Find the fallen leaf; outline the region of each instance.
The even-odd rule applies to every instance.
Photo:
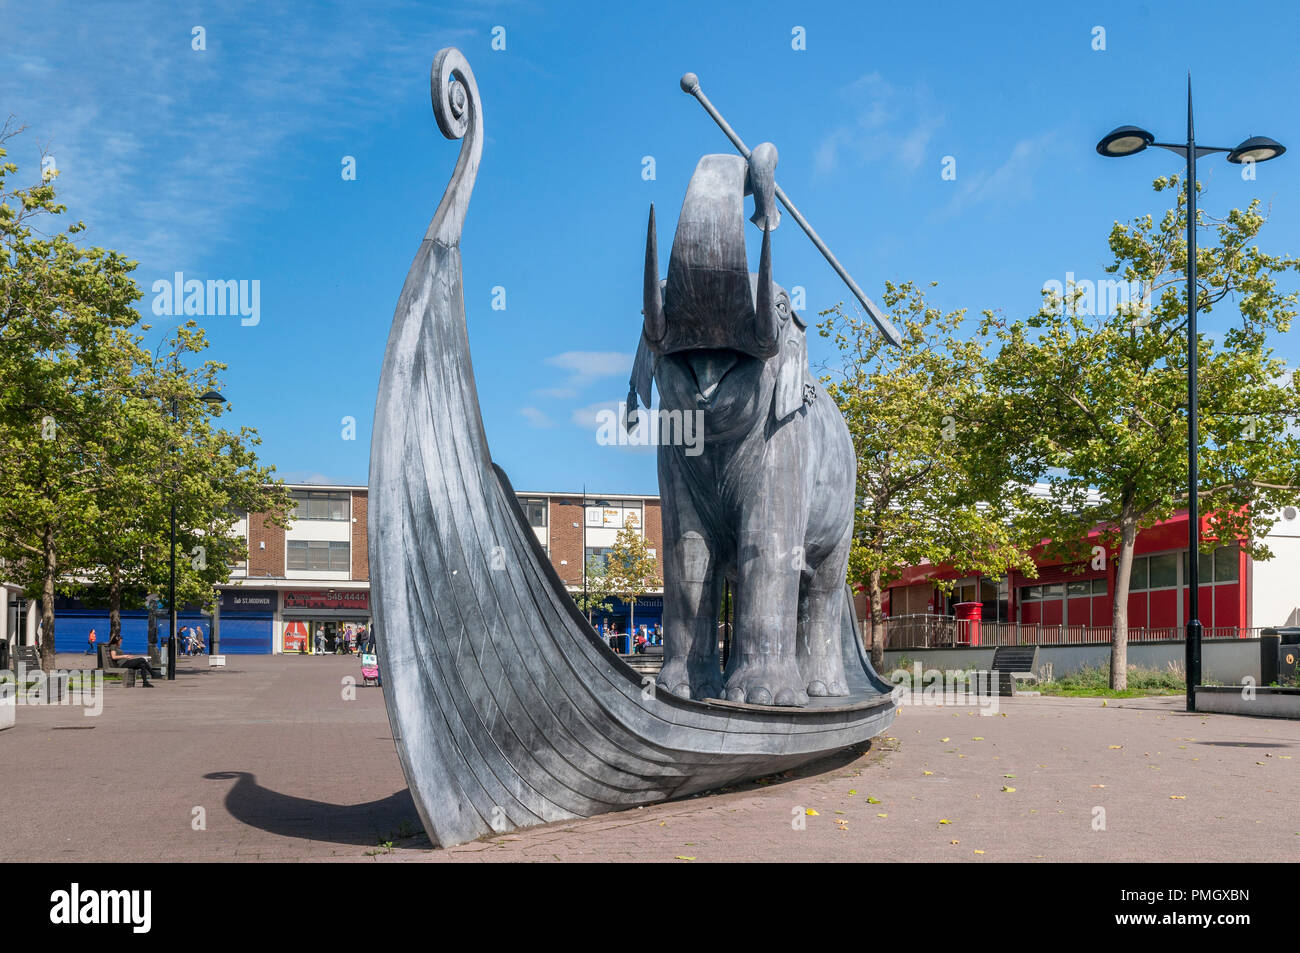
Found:
[[[1186,795],[1171,795],[1169,799],[1177,799],[1181,800],[1186,799]]]
[[[976,854],[983,854],[986,852],[985,851],[977,849],[973,851]]]
[[[849,796],[855,796],[857,793],[856,789],[851,789],[847,792]]]
[[[933,771],[923,771],[923,775],[925,776],[929,776],[933,775]]]
[[[1007,786],[1003,786],[1002,791],[1006,793],[1014,793],[1016,790],[1016,788]]]
[[[957,845],[961,842],[958,840],[952,840],[951,839],[950,844],[955,845]],[[1300,832],[1297,833],[1300,834]]]
[[[887,813],[879,813],[875,816],[882,818],[886,818],[888,816]]]
[[[866,800],[870,804],[880,804],[881,800],[877,798],[869,796]]]
[[[949,742],[950,738],[946,737],[942,738],[941,737],[941,743],[945,743]]]
[[[841,815],[847,813],[836,809],[835,814]]]
[[[1108,747],[1113,750],[1122,749],[1123,745],[1109,745]]]
[[[674,859],[692,861],[696,859],[694,856],[676,855]]]
[[[946,819],[940,819],[938,823],[941,825],[948,825],[951,823],[950,820]]]
[[[1009,779],[1015,779],[1017,775],[1011,774],[1004,774],[1003,777]]]
[[[666,824],[666,822],[662,821],[660,823],[659,821],[659,826],[665,826]]]
[[[984,739],[983,737],[979,736],[975,736],[971,739],[974,741],[983,741]]]
[[[808,816],[819,816],[819,812],[811,808],[807,808],[804,813]]]

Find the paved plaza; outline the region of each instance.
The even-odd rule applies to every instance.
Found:
[[[74,707],[18,707],[16,728],[1,732],[0,860],[433,861],[643,861],[683,863],[721,861],[1196,861],[1291,860],[1300,844],[1300,824],[1293,809],[1299,795],[1300,722],[1184,713],[1182,697],[1121,700],[1042,698],[1003,699],[997,714],[986,716],[973,707],[905,707],[891,729],[871,746],[799,771],[672,803],[526,830],[445,850],[432,849],[423,835],[396,754],[380,689],[356,685],[352,701],[344,681],[361,673],[354,657],[230,656],[225,670],[183,660],[178,679],[151,690],[107,685],[102,714],[90,718]],[[61,655],[60,666],[74,669],[85,660]]]

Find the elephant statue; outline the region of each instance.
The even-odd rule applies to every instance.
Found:
[[[764,142],[748,156],[708,155],[700,159],[690,182],[674,238],[666,280],[660,281],[654,208],[650,210],[645,262],[643,329],[633,374],[626,425],[635,424],[637,396],[649,408],[652,380],[660,394],[659,421],[691,413],[702,442],[689,449],[661,436],[657,453],[664,531],[664,664],[656,683],[664,690],[681,697],[781,706],[806,706],[810,696],[847,696],[840,640],[846,571],[854,522],[856,460],[848,429],[838,409],[809,370],[805,322],[792,309],[788,292],[772,280],[771,233],[780,220],[774,201],[775,146]],[[718,659],[717,628],[724,579],[730,580],[735,599],[734,641],[724,673]],[[744,234],[745,196],[752,194],[762,241],[758,274],[749,273]]]

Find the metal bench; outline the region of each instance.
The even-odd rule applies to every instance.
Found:
[[[1017,682],[1030,681],[1036,684],[1038,680],[1037,673],[1038,645],[1020,645],[1018,646],[1000,646],[996,648],[990,670],[996,674],[996,682],[999,696],[1010,696],[1014,694]]]

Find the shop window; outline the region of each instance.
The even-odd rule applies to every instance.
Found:
[[[1108,595],[1108,580],[1104,579],[1093,579],[1091,585],[1091,595]]]
[[[289,540],[286,546],[286,569],[301,571],[350,571],[350,546],[349,542]]]
[[[1148,585],[1150,589],[1172,588],[1178,586],[1178,563],[1180,553],[1167,553],[1149,557],[1148,574]]]
[[[293,491],[290,495],[294,505],[290,517],[295,520],[316,520],[345,521],[350,519],[350,494],[324,491]]]
[[[1213,581],[1217,583],[1238,581],[1239,560],[1237,546],[1220,547],[1213,555],[1214,563]]]
[[[1042,597],[1042,586],[1035,585],[1021,588],[1021,601],[1039,601]]]
[[[1067,584],[1067,588],[1069,597],[1088,596],[1092,595],[1092,586],[1090,581],[1072,581]]]
[[[1131,570],[1130,583],[1130,591],[1142,591],[1148,589],[1148,561],[1146,557],[1138,557],[1134,559]]]

